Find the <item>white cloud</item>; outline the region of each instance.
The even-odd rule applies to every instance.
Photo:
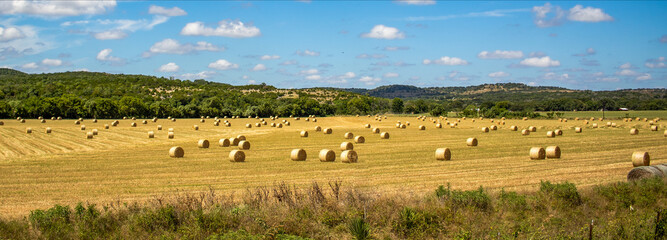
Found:
[[[199,51],[208,51],[215,52],[224,50],[224,47],[219,47],[207,42],[201,41],[194,44],[189,43],[183,44],[176,40],[168,38],[154,44],[150,47],[149,51],[143,53],[143,57],[149,57],[158,54],[184,54],[193,53]]]
[[[238,64],[235,64],[228,61],[224,59],[220,59],[216,61],[209,64],[208,67],[211,68],[221,70],[225,70],[236,69],[238,68]]]
[[[25,64],[21,66],[21,68],[26,69],[37,69],[39,67],[35,62],[32,62]]]
[[[298,64],[298,62],[294,60],[289,60],[285,61],[279,64],[280,65],[286,66],[289,65],[294,65]]]
[[[179,66],[173,62],[172,62],[165,64],[160,67],[157,71],[160,72],[176,72],[180,70],[180,66]]]
[[[396,0],[394,1],[402,4],[415,5],[432,5],[436,3],[436,1],[434,0]]]
[[[385,51],[392,51],[405,50],[409,50],[410,48],[411,47],[403,46],[387,46],[382,49]]]
[[[555,67],[560,66],[560,62],[557,60],[553,60],[548,56],[544,56],[546,57],[540,57],[528,58],[521,61],[520,64],[521,65],[532,67]]]
[[[355,76],[357,75],[353,72],[348,72],[340,76],[339,77],[339,78],[344,79],[349,79],[357,77]]]
[[[622,69],[622,70],[615,73],[616,75],[621,76],[635,76],[639,74],[633,70],[627,69]]]
[[[313,51],[307,50],[302,51],[298,50],[296,52],[297,55],[302,56],[320,56],[320,52]]]
[[[379,59],[386,58],[387,56],[383,54],[367,54],[363,53],[365,54],[361,54],[357,56],[356,57],[356,58],[361,59]]]
[[[96,59],[100,61],[117,62],[123,61],[121,59],[117,57],[111,56],[112,49],[102,49],[97,55]]]
[[[23,14],[50,17],[74,16],[83,15],[91,15],[104,13],[108,10],[113,9],[116,5],[116,0],[95,1],[81,0],[77,1],[73,0],[67,1],[35,1],[15,0],[13,1],[0,1],[0,14],[7,15]]]
[[[488,74],[489,77],[494,78],[498,78],[507,77],[511,75],[511,74],[504,72],[501,71],[497,72],[493,72]]]
[[[319,80],[323,78],[319,75],[308,75],[310,76],[306,76],[305,79],[310,80]]]
[[[619,66],[618,68],[621,69],[630,69],[635,68],[631,63],[627,62],[628,63],[625,63]]]
[[[262,34],[258,28],[251,25],[247,25],[240,21],[234,21],[224,20],[219,22],[217,28],[206,27],[203,22],[194,22],[186,24],[181,31],[180,35],[199,36],[215,36],[237,38],[247,38],[260,36]]]
[[[6,28],[0,27],[0,42],[6,42],[18,39],[25,38],[25,36],[21,31],[21,30],[15,27],[8,27]]]
[[[307,75],[319,74],[320,73],[318,69],[307,69],[309,70],[304,70],[300,71],[300,74]]]
[[[258,83],[254,80],[248,80],[248,84],[255,84]]]
[[[613,21],[613,18],[609,15],[603,12],[603,10],[599,8],[587,7],[585,8],[581,5],[576,5],[569,10],[568,19],[572,21],[590,22]]]
[[[587,48],[585,52],[585,53],[574,54],[574,56],[587,56],[594,55],[596,54],[596,50],[593,48]]]
[[[532,10],[534,17],[534,23],[539,27],[548,27],[557,26],[562,23],[562,19],[566,13],[558,6],[552,7],[550,3],[546,3],[545,5],[541,6],[534,6]],[[549,20],[548,17],[553,11],[552,17]]]
[[[636,78],[635,80],[640,81],[648,80],[652,79],[652,76],[650,74],[646,73],[645,73],[641,75]]]
[[[380,24],[375,26],[371,29],[369,33],[365,33],[361,35],[361,37],[366,38],[387,39],[401,39],[405,38],[405,34],[404,33],[399,31],[397,28],[385,26]]]
[[[386,78],[394,78],[399,77],[399,74],[397,73],[392,72],[388,72],[384,74],[383,77]]]
[[[122,39],[127,37],[128,36],[127,33],[124,32],[119,30],[111,30],[103,32],[93,34],[94,37],[99,40],[109,40]]]
[[[45,58],[47,59],[43,59],[41,63],[44,65],[51,66],[58,66],[62,65],[62,61],[58,59],[51,59]]]
[[[276,55],[264,55],[259,58],[262,60],[271,60],[280,59],[280,56]]]
[[[252,71],[263,71],[267,70],[267,67],[263,64],[259,64],[255,65],[252,69]]]
[[[513,59],[522,58],[524,55],[522,51],[514,51],[498,50],[492,51],[494,52],[483,51],[478,54],[477,57],[481,59]]]
[[[665,62],[665,57],[660,57],[657,59],[649,59],[645,62],[645,66],[649,68],[666,68],[667,66]]]
[[[187,12],[177,7],[175,7],[168,9],[160,6],[152,5],[149,8],[149,14],[153,14],[167,16],[171,17],[176,16],[180,16],[187,15]]]
[[[381,81],[381,78],[376,78],[369,76],[364,76],[360,78],[359,81],[366,84],[367,85],[373,85]]]
[[[469,64],[467,61],[459,58],[453,57],[444,56],[439,59],[430,60],[428,59],[424,59],[422,63],[425,65],[431,64],[446,65],[465,65]]]
[[[203,72],[195,73],[186,73],[181,75],[181,78],[186,79],[206,79],[211,77],[217,73],[213,71],[201,71]]]
[[[555,80],[564,81],[570,79],[569,73],[568,75],[567,73],[561,74],[559,75],[553,72],[548,72],[543,75],[543,79],[548,80]]]

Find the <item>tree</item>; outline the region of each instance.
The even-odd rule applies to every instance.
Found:
[[[399,98],[394,98],[392,101],[392,112],[395,113],[401,113],[403,112],[404,104],[403,100]]]

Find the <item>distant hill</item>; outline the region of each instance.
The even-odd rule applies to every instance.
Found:
[[[17,70],[6,68],[0,68],[0,76],[3,75],[11,76],[20,75],[25,75],[26,73]]]

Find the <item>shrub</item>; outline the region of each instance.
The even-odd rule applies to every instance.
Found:
[[[502,205],[507,208],[514,210],[526,210],[528,206],[527,204],[526,197],[523,195],[518,194],[515,192],[507,192],[503,189],[502,189],[498,197],[499,200]]]
[[[541,181],[540,186],[540,192],[547,194],[553,195],[557,199],[563,201],[566,205],[571,206],[576,206],[581,204],[582,202],[581,198],[577,190],[576,186],[572,183],[567,182],[558,184],[553,184],[548,181]]]
[[[176,212],[173,206],[167,205],[168,206],[161,207],[154,210],[147,210],[142,214],[137,217],[137,225],[143,229],[147,231],[151,232],[159,230],[174,231],[176,230],[179,224],[179,220],[177,216]]]
[[[42,234],[48,238],[54,239],[58,239],[67,238],[68,234],[72,231],[72,228],[70,219],[71,209],[67,206],[55,205],[55,206],[45,211],[41,210],[30,211],[29,220],[33,227],[39,230]]]
[[[358,240],[364,240],[369,238],[369,224],[365,223],[364,219],[360,217],[356,217],[351,220],[348,225],[351,234]]]

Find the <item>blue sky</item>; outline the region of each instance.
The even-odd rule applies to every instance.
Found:
[[[150,75],[190,79],[201,79],[238,85],[264,83],[283,88],[297,88],[318,86],[368,88],[392,84],[406,84],[420,86],[466,86],[486,83],[515,82],[544,86],[558,86],[576,89],[608,90],[630,88],[666,88],[667,81],[667,1],[633,2],[543,2],[539,1],[497,2],[470,1],[466,2],[438,1],[188,1],[14,1],[0,1],[0,66],[32,73],[72,71],[88,71]]]

